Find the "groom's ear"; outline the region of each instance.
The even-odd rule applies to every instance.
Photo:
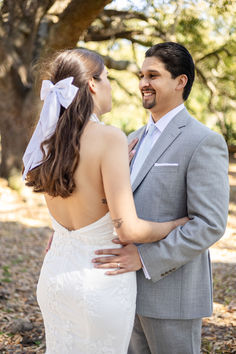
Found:
[[[177,82],[176,89],[178,91],[183,90],[186,85],[188,81],[188,79],[187,75],[183,74],[181,75],[180,75],[176,78]]]
[[[90,92],[94,94],[95,94],[97,90],[96,89],[96,84],[94,78],[91,78],[88,83]]]

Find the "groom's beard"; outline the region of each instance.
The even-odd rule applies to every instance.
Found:
[[[148,101],[144,99],[142,99],[143,106],[145,109],[149,109],[153,108],[156,104],[156,99],[155,97],[152,101]]]

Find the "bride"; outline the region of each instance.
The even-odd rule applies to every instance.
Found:
[[[91,261],[97,248],[114,248],[112,241],[116,233],[122,243],[138,243],[152,242],[162,239],[174,228],[185,223],[187,218],[162,223],[148,222],[137,217],[130,184],[127,138],[125,134],[115,127],[102,125],[99,120],[99,116],[111,110],[111,89],[104,63],[98,54],[83,49],[74,49],[57,53],[47,65],[41,91],[41,97],[44,102],[39,121],[23,157],[24,167],[23,177],[29,186],[33,187],[34,191],[44,193],[54,229],[54,238],[50,249],[46,254],[41,271],[37,288],[37,298],[43,317],[46,335],[46,354],[123,354],[127,353],[135,312],[136,288],[136,272],[123,273],[115,277],[106,276],[105,270],[96,269]],[[115,247],[123,247],[119,243]]]

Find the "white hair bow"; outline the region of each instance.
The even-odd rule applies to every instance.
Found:
[[[23,180],[24,180],[28,172],[42,163],[43,155],[40,146],[42,142],[50,137],[54,133],[59,118],[60,112],[60,106],[67,108],[72,102],[75,96],[78,91],[78,87],[72,85],[73,77],[69,77],[58,82],[54,86],[51,81],[47,80],[43,80],[40,94],[41,100],[45,100],[43,106],[38,123],[29,143],[24,154],[23,159],[24,167]]]

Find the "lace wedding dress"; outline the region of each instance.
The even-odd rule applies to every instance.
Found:
[[[50,249],[46,255],[43,263],[37,288],[37,298],[43,317],[46,335],[46,354],[126,354],[132,330],[135,311],[136,289],[136,276],[135,272],[126,273],[114,276],[109,276],[104,274],[106,270],[94,268],[92,260],[95,256],[94,251],[98,249],[121,247],[111,242],[114,237],[112,221],[109,212],[104,217],[86,227],[73,231],[69,231],[52,218],[53,227],[55,231],[53,241]]]

